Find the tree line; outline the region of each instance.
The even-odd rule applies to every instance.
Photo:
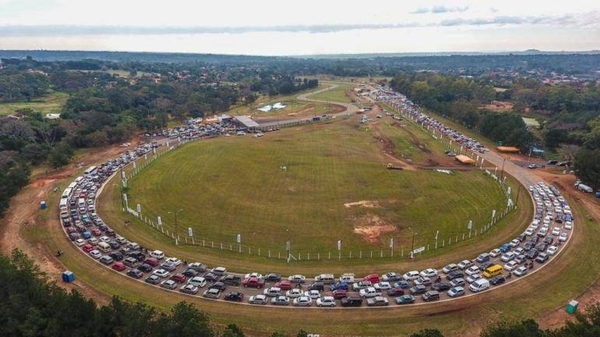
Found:
[[[218,327],[210,321],[210,316],[189,303],[181,302],[173,306],[169,312],[162,312],[146,304],[139,302],[133,303],[114,296],[108,305],[102,306],[97,305],[94,300],[86,298],[76,290],[68,291],[49,281],[47,277],[31,259],[20,250],[14,249],[10,256],[0,255],[0,296],[3,300],[3,304],[0,308],[0,335],[17,337],[24,336],[78,336],[125,336],[134,337],[139,336],[150,337],[154,336],[201,337],[244,337],[245,333],[236,323],[232,322],[223,327]],[[527,319],[520,321],[504,321],[489,325],[479,336],[484,337],[576,337],[600,335],[600,304],[588,307],[586,313],[575,313],[575,320],[569,321],[561,328],[553,329],[541,329],[535,320]],[[410,334],[410,337],[443,337],[443,333],[433,327]],[[270,337],[283,337],[290,334],[284,331],[272,331]],[[295,336],[302,337],[308,336],[306,331],[300,330]]]

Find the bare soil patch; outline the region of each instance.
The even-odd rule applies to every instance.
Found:
[[[503,112],[512,111],[514,106],[514,104],[510,102],[502,101],[492,101],[491,104],[482,105],[481,108],[496,112]]]

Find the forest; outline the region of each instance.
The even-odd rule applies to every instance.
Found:
[[[177,303],[167,314],[140,302],[132,303],[114,296],[107,306],[99,306],[91,299],[86,298],[76,290],[68,291],[49,281],[29,257],[19,250],[13,250],[11,256],[0,255],[0,296],[3,300],[3,304],[0,308],[0,335],[17,337],[34,336],[60,337],[73,336],[126,336],[133,337],[140,336],[215,337],[242,337],[246,334],[234,322],[220,328],[211,324],[209,315],[199,310],[192,304],[185,302]],[[516,322],[506,321],[488,326],[479,336],[484,337],[580,337],[600,335],[600,304],[589,307],[585,314],[575,313],[575,319],[556,329],[541,329],[535,320],[527,319]],[[433,327],[410,334],[410,337],[443,337],[443,333]],[[281,331],[272,331],[270,337],[285,337],[285,333]],[[307,332],[301,329],[295,336],[308,337]]]

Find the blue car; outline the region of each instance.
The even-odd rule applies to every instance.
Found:
[[[87,240],[88,239],[92,237],[90,236],[92,236],[90,232],[86,231],[82,232],[82,234],[83,238]]]
[[[333,291],[340,289],[343,290],[349,290],[349,287],[347,283],[345,282],[337,282],[339,283],[331,284],[330,286],[330,290]]]
[[[502,253],[506,253],[506,252],[510,251],[511,247],[509,244],[506,243],[500,246],[500,250]]]
[[[405,280],[401,280],[399,281],[394,283],[393,286],[395,288],[407,289],[410,288],[410,284]]]

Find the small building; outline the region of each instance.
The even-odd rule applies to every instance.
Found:
[[[506,146],[498,146],[497,149],[499,152],[508,153],[518,153],[520,152],[519,148]]]
[[[260,125],[255,121],[249,117],[247,116],[235,116],[233,119],[233,123],[240,129],[252,132],[253,131],[259,129]]]

